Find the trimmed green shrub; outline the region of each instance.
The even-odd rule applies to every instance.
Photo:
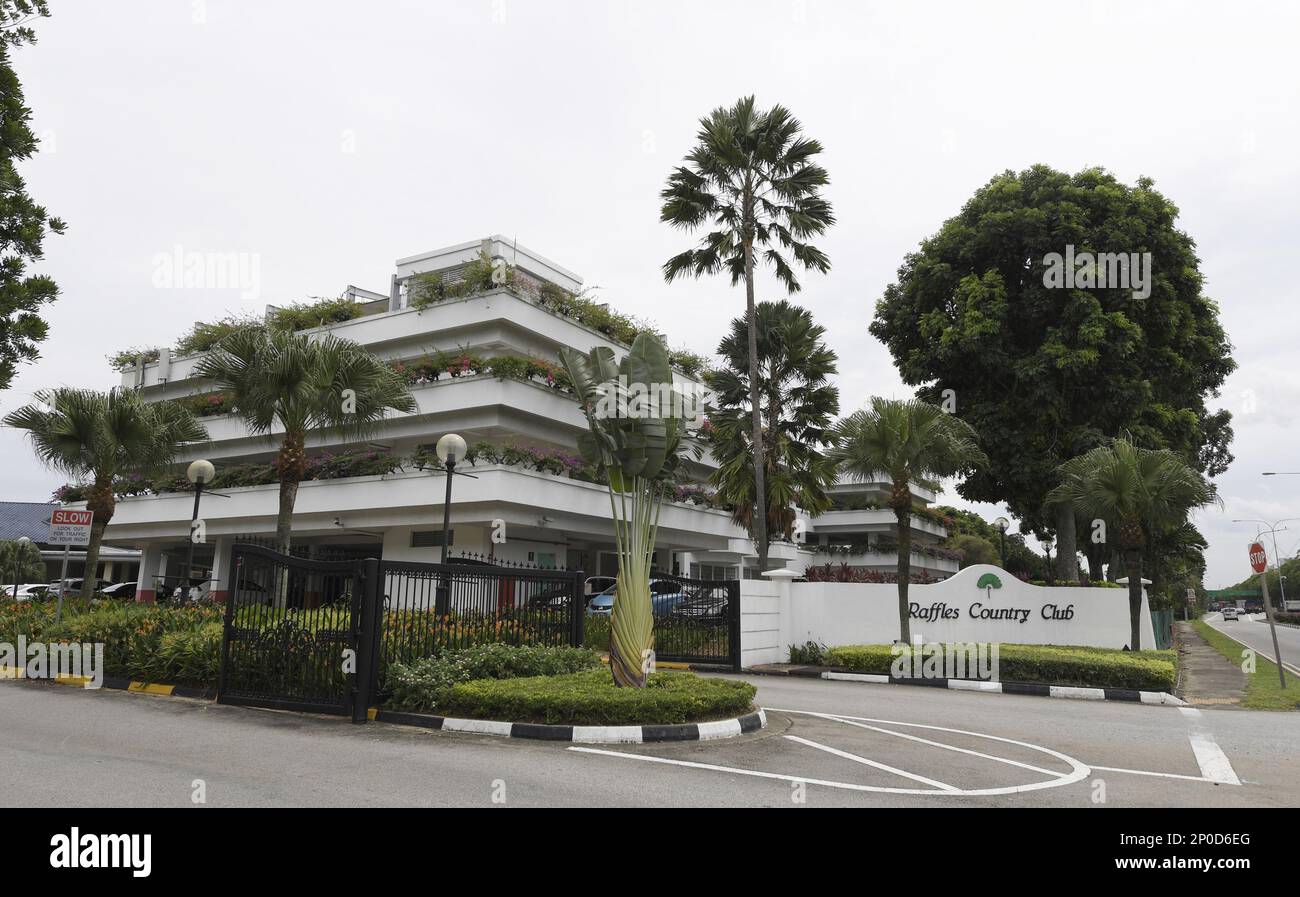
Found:
[[[597,652],[585,649],[562,647],[513,646],[504,644],[486,644],[462,650],[445,652],[439,656],[425,658],[409,663],[394,662],[387,669],[387,686],[392,694],[386,706],[397,710],[428,711],[438,708],[450,687],[473,680],[493,680],[566,674],[600,667],[600,657]]]
[[[1161,691],[1172,691],[1175,681],[1176,652],[1172,651],[1147,651],[1133,652],[1089,647],[1020,645],[1002,644],[999,648],[999,679],[1004,681]],[[847,671],[888,675],[896,656],[889,645],[837,646],[826,651],[826,664]]]
[[[793,664],[824,665],[826,661],[826,645],[810,640],[801,645],[791,645],[789,649],[789,662]]]
[[[751,711],[756,688],[745,681],[701,677],[691,673],[664,672],[652,674],[645,689],[618,688],[607,670],[594,670],[565,675],[499,680],[477,680],[455,685],[444,692],[440,712],[451,716],[564,725],[621,725],[676,724],[734,717]]]

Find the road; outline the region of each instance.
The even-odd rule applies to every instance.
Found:
[[[1275,655],[1270,634],[1270,628],[1266,622],[1255,622],[1244,618],[1233,621],[1225,621],[1220,613],[1208,614],[1204,619],[1209,626],[1243,643],[1268,659],[1273,660]],[[1280,625],[1276,627],[1279,648],[1284,665],[1292,672],[1300,676],[1300,628]]]
[[[46,683],[0,681],[0,805],[188,806],[200,784],[208,806],[571,806],[1094,806],[1300,806],[1300,714],[1174,707],[957,692],[927,688],[753,676],[771,724],[762,732],[724,741],[650,745],[575,746],[430,731],[377,723],[356,726],[342,720],[111,691],[89,691]]]

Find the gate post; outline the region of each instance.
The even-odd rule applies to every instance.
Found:
[[[584,571],[575,571],[573,575],[572,590],[572,599],[570,603],[572,617],[571,624],[571,647],[580,648],[584,646],[584,628],[586,609],[586,604],[584,591],[586,578]]]
[[[367,723],[369,706],[374,688],[379,640],[380,615],[378,609],[380,598],[380,561],[376,558],[366,558],[363,563],[363,571],[361,575],[361,593],[359,597],[361,622],[355,644],[356,658],[355,686],[352,692],[352,723]]]
[[[237,596],[243,571],[242,558],[239,554],[236,544],[232,542],[230,549],[228,571],[230,587],[226,595],[220,667],[216,702],[220,703],[227,689],[230,654],[230,646]]]
[[[727,585],[729,616],[729,645],[731,657],[731,664],[733,671],[738,673],[742,671],[741,618],[741,584],[739,580],[730,580]]]

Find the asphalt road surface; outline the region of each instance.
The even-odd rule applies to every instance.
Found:
[[[354,725],[342,720],[111,691],[89,691],[47,683],[0,681],[0,805],[189,806],[200,787],[209,806],[704,806],[1210,806],[1300,806],[1300,714],[1140,705],[753,676],[770,723],[762,732],[723,741],[650,745],[569,745],[421,730],[379,723]]]
[[[1243,643],[1271,661],[1275,658],[1269,625],[1264,621],[1257,622],[1243,618],[1233,621],[1225,621],[1220,613],[1206,615],[1205,621],[1211,627]],[[1278,642],[1283,663],[1290,671],[1300,675],[1300,628],[1280,625],[1276,627]]]

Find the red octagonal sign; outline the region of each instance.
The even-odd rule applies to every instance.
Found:
[[[1249,556],[1252,568],[1255,573],[1263,573],[1266,569],[1267,561],[1265,549],[1260,542],[1253,542],[1249,548]]]

